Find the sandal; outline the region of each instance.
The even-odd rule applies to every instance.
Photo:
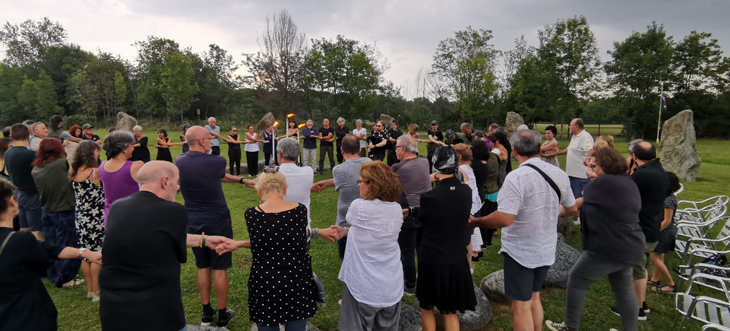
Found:
[[[656,287],[660,285],[660,280],[656,281],[650,280],[652,279],[647,279],[647,285],[652,287]]]
[[[76,279],[74,280],[73,280],[63,284],[62,287],[64,288],[76,286],[84,283],[86,281],[83,279]]]
[[[677,292],[676,283],[675,285],[659,284],[661,285],[654,286],[653,289],[656,292],[662,294],[673,294]]]

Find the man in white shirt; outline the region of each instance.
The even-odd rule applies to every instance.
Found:
[[[513,328],[517,331],[537,331],[542,329],[543,311],[540,301],[539,292],[550,267],[555,261],[555,254],[557,242],[557,222],[560,215],[560,204],[565,208],[564,214],[569,215],[577,211],[574,197],[571,191],[568,176],[558,168],[539,159],[541,135],[531,129],[514,132],[510,140],[514,155],[521,165],[507,175],[498,197],[498,210],[485,217],[470,219],[470,227],[503,228],[501,253],[504,257],[505,294],[512,300],[513,315]]]
[[[313,189],[313,182],[314,172],[312,168],[307,166],[299,167],[296,164],[300,152],[300,146],[298,141],[293,138],[286,138],[280,140],[277,146],[277,159],[280,165],[278,170],[286,177],[287,189],[284,199],[289,202],[302,203],[307,209],[307,214],[308,222],[307,229],[310,234],[310,238],[314,239],[320,236],[334,242],[338,239],[336,230],[332,228],[324,229],[311,229],[310,193]]]
[[[556,155],[562,155],[567,154],[566,167],[566,172],[569,178],[571,189],[575,198],[582,197],[582,193],[584,186],[590,182],[586,174],[588,169],[584,162],[588,155],[588,151],[593,148],[594,141],[590,133],[584,130],[584,125],[583,120],[579,118],[575,118],[570,122],[569,130],[572,135],[570,144],[567,149],[557,152]]]
[[[359,154],[360,157],[367,157],[367,146],[366,142],[367,138],[367,129],[362,127],[362,120],[358,119],[356,122],[356,127],[351,134],[358,138],[359,144],[360,149]]]

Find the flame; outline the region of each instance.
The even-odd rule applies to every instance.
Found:
[[[293,118],[295,115],[294,113],[290,113],[285,117],[289,118]]]
[[[273,125],[274,127],[278,127],[279,123],[278,121],[275,121]]]
[[[306,126],[306,124],[304,123],[302,123],[297,126],[297,127],[301,129],[302,128]]]

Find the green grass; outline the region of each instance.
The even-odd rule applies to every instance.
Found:
[[[703,161],[697,183],[684,183],[686,189],[679,197],[685,200],[699,200],[721,194],[727,194],[725,186],[730,180],[730,154],[725,151],[726,141],[703,140],[698,142],[698,148]],[[336,330],[339,313],[337,301],[341,296],[342,283],[337,279],[341,262],[338,256],[336,245],[325,240],[314,240],[312,244],[313,269],[323,281],[327,290],[327,306],[319,310],[311,322],[323,331]],[[58,289],[47,283],[45,284],[58,309],[59,330],[99,330],[98,305],[85,299],[85,287]],[[229,271],[230,282],[229,305],[238,314],[228,329],[237,331],[250,329],[247,303],[248,299],[247,286],[248,274],[251,263],[251,253],[247,250],[239,250],[233,254],[233,267]],[[582,320],[582,330],[607,330],[611,327],[620,328],[620,319],[611,313],[609,307],[615,302],[607,281],[600,281],[590,287]],[[255,190],[236,184],[222,184],[231,212],[235,239],[242,240],[248,238],[243,215],[245,210],[260,203]],[[647,294],[647,301],[652,309],[648,321],[640,323],[640,330],[678,330],[679,315],[674,310],[673,296],[656,294],[652,292]],[[182,266],[181,280],[185,312],[188,324],[199,324],[201,315],[193,254],[189,251],[187,263]],[[312,193],[312,227],[328,227],[335,223],[337,194],[332,187],[320,193]],[[565,290],[549,288],[541,291],[546,320],[562,321],[565,308]],[[476,264],[473,279],[477,285],[487,275],[502,268],[502,258],[497,255],[501,243],[499,238],[495,238],[494,246],[485,251],[485,258]],[[507,305],[494,303],[495,318],[485,330],[511,330],[512,315]],[[147,132],[150,142],[150,148],[153,160],[157,151],[152,145],[157,132]],[[569,243],[580,250],[580,235],[569,237]],[[677,265],[679,260],[672,252],[667,259],[667,266]],[[315,181],[331,178],[331,173],[325,171],[324,175],[316,176]],[[689,323],[687,330],[696,330],[700,328],[699,323]],[[181,152],[181,147],[172,147],[173,158]],[[617,144],[618,149],[625,154],[626,144],[622,142]],[[170,132],[173,141],[177,141],[180,132]],[[221,154],[227,157],[227,144],[221,147]],[[560,142],[561,148],[567,147],[568,141],[563,138]],[[560,156],[561,165],[564,169],[565,157]],[[405,297],[404,302],[412,304],[412,298]],[[425,144],[420,144],[421,151],[425,155]],[[182,203],[182,198],[178,195],[178,201]]]

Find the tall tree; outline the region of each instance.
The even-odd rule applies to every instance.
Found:
[[[700,90],[710,90],[713,92],[723,91],[727,88],[730,68],[730,59],[723,56],[723,52],[716,38],[712,38],[712,33],[692,31],[691,33],[676,45],[672,67],[677,75],[677,92],[686,92]]]
[[[45,73],[42,69],[38,79],[35,83],[35,88],[37,92],[37,99],[35,107],[36,114],[36,118],[49,118],[54,115],[59,114],[63,114],[63,109],[59,106],[53,81],[50,76]]]
[[[5,62],[11,65],[22,66],[26,66],[38,61],[45,51],[54,46],[61,46],[67,38],[67,34],[64,28],[57,22],[53,22],[47,17],[39,21],[27,20],[19,25],[6,22],[3,28],[0,32],[0,43],[4,44],[6,48],[6,57]]]
[[[275,95],[273,109],[277,115],[284,115],[293,110],[295,94],[300,90],[303,82],[304,64],[304,57],[307,51],[305,34],[300,32],[293,19],[285,9],[278,13],[266,18],[266,26],[259,42],[261,50],[256,53],[244,54],[245,59],[243,63],[250,75],[245,78],[246,84],[262,91],[271,92]]]
[[[495,95],[497,89],[496,78],[496,62],[499,53],[490,42],[492,38],[492,31],[481,29],[476,30],[468,26],[466,30],[456,32],[454,37],[440,41],[433,59],[432,69],[434,74],[445,81],[451,98],[454,98],[463,118],[472,120],[478,117],[486,117],[488,104]]]
[[[597,76],[600,70],[600,62],[596,40],[585,17],[580,15],[566,20],[559,20],[554,24],[546,26],[538,32],[539,44],[537,51],[540,67],[546,78],[545,86],[548,90],[545,95],[553,97],[545,103],[549,105],[549,111],[559,123],[564,123],[586,103],[591,92],[597,90]]]
[[[71,79],[70,84],[72,91],[72,98],[80,107],[87,117],[96,120],[97,115],[101,114],[109,125],[114,121],[115,115],[126,98],[127,92],[123,74],[126,68],[121,60],[108,53],[101,53],[89,62],[84,69],[78,71]]]
[[[181,115],[190,108],[190,105],[196,100],[195,96],[199,89],[198,85],[192,82],[194,72],[191,66],[192,62],[190,58],[179,52],[175,52],[165,55],[165,63],[161,75],[162,84],[161,88],[163,97],[166,103],[167,115],[169,121],[169,115],[175,116]]]
[[[13,67],[0,63],[0,123],[14,123],[30,117],[26,115],[18,100],[18,97],[22,87],[24,80],[22,69],[19,67]]]
[[[162,73],[167,55],[180,52],[178,43],[170,39],[149,36],[146,41],[138,41],[134,43],[138,50],[136,76],[138,99],[148,114],[153,115],[160,115],[165,113],[166,109],[166,101],[163,96],[162,81]]]
[[[658,111],[656,102],[662,83],[665,90],[671,88],[672,73],[671,69],[674,55],[674,44],[673,37],[667,35],[663,26],[653,22],[644,33],[635,32],[622,42],[614,42],[614,49],[608,52],[613,59],[605,64],[605,68],[609,79],[609,83],[614,90],[616,95],[622,97],[624,116],[628,121],[629,129],[633,136],[650,138],[656,131],[656,120]]]

